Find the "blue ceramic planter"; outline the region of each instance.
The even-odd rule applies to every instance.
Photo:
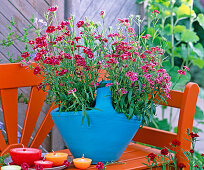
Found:
[[[117,161],[120,157],[134,136],[138,129],[141,123],[136,117],[132,118],[131,120],[127,120],[124,114],[120,114],[115,111],[112,105],[111,96],[111,92],[108,87],[98,88],[95,108],[102,110],[103,111],[93,110],[88,110],[87,113],[90,118],[90,127],[85,119],[81,127],[82,115],[82,111],[74,112],[61,112],[60,115],[57,108],[50,113],[54,122],[62,136],[67,146],[75,158],[81,157],[83,153],[87,157],[92,159],[93,163],[102,162],[113,161]]]

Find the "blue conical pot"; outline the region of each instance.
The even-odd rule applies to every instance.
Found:
[[[95,107],[102,111],[94,110],[88,110],[87,113],[90,118],[90,127],[85,119],[81,127],[82,115],[82,111],[74,112],[61,112],[60,115],[58,109],[52,110],[51,115],[53,120],[64,140],[67,146],[75,158],[79,158],[84,154],[86,155],[84,156],[92,159],[92,163],[112,161],[117,161],[120,157],[134,136],[138,129],[141,123],[141,119],[140,121],[135,117],[128,121],[124,114],[118,113],[113,109],[111,98],[111,92],[109,87],[98,88],[97,91],[96,103]]]

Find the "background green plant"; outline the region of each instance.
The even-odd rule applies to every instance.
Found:
[[[202,7],[198,1],[188,0],[148,0],[146,8],[147,23],[144,27],[144,30],[151,35],[159,33],[167,39],[167,43],[166,56],[169,56],[170,60],[162,64],[170,75],[172,79],[171,80],[173,84],[176,83],[175,89],[182,90],[186,83],[190,81],[193,73],[197,70],[197,73],[204,68],[204,47],[203,49],[204,42],[202,38],[204,34],[204,15],[200,12],[203,12],[203,8],[195,8],[198,7]],[[162,106],[162,121],[157,118],[149,125],[157,128],[167,130],[172,130],[172,108],[170,108],[170,115],[169,119],[164,118],[166,106]],[[155,29],[150,27],[151,13],[152,10],[156,10],[160,11],[160,19],[157,24]],[[196,124],[204,124],[204,113],[197,105],[195,115]],[[176,77],[178,69],[183,67],[184,64],[192,69],[191,74],[187,72],[186,76],[182,76],[179,80]],[[146,0],[137,0],[137,3],[142,3]],[[203,131],[195,127],[193,128],[198,131]],[[204,86],[203,85],[198,82],[199,86]],[[199,78],[198,76],[203,74],[197,74],[196,76]],[[196,79],[194,78],[192,79],[196,82]],[[159,44],[159,37],[157,42]],[[175,131],[177,130],[175,127]]]

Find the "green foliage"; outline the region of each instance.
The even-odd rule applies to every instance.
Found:
[[[170,131],[171,130],[171,126],[168,121],[168,119],[164,118],[166,119],[159,120],[158,118],[154,118],[154,120],[149,124],[148,125],[148,126],[159,129],[167,131]]]
[[[198,35],[193,27],[193,24],[200,24],[200,28],[204,30],[204,15],[201,13],[196,14],[197,11],[193,10],[193,1],[188,0],[178,0],[174,1],[158,0],[148,0],[146,9],[147,13],[147,26],[146,30],[150,33],[149,29],[153,35],[157,31],[164,36],[167,40],[166,56],[170,56],[171,57],[170,61],[163,62],[163,66],[168,72],[171,77],[172,85],[173,88],[182,90],[186,83],[190,81],[191,77],[190,73],[186,72],[186,75],[178,77],[177,75],[177,71],[181,65],[181,69],[185,65],[191,68],[194,68],[194,66],[198,66],[200,69],[204,68],[204,51],[203,44],[200,43],[202,39],[202,34]],[[160,19],[157,24],[155,29],[150,26],[149,21],[151,18],[151,13],[153,9],[160,11]],[[202,116],[203,114],[201,110],[197,107],[195,115],[195,118],[202,118],[200,122],[196,120],[198,123],[202,123],[203,119]],[[175,67],[175,59],[179,59],[177,58],[181,59],[182,63]],[[197,3],[198,1],[194,1],[194,2],[199,8],[203,5]],[[198,78],[200,79],[203,77],[201,76]],[[171,123],[170,119],[168,123]],[[150,124],[154,127],[155,125]]]
[[[195,42],[199,41],[199,37],[197,36],[195,32],[189,30],[185,30],[185,32],[184,30],[181,37],[181,41],[183,41],[187,43],[192,42],[197,43]]]
[[[204,120],[204,114],[202,110],[197,106],[196,107],[194,119],[198,121]]]
[[[4,161],[6,158],[10,156],[10,154],[6,154],[2,156],[0,156],[0,167],[3,166],[5,166],[6,165]]]
[[[203,45],[197,42],[200,40],[198,35],[194,31],[193,27],[193,23],[198,21],[201,26],[204,27],[204,15],[200,13],[196,17],[196,14],[193,9],[191,1],[185,0],[170,1],[160,0],[149,0],[146,8],[147,12],[147,30],[151,29],[151,33],[158,31],[168,40],[168,43],[166,51],[166,55],[171,57],[171,65],[174,66],[175,62],[175,57],[180,57],[183,61],[181,66],[185,65],[189,67],[193,64],[198,66],[203,69],[204,65],[204,61]],[[154,10],[159,10],[161,15],[160,19],[157,24],[155,30],[150,26],[149,21],[151,17],[151,12],[154,8]]]
[[[24,51],[29,51],[28,44],[27,44],[29,40],[28,38],[29,34],[33,33],[38,32],[38,28],[35,28],[33,25],[35,20],[34,19],[34,14],[30,20],[31,24],[29,24],[24,28],[23,29],[23,33],[21,34],[22,33],[17,34],[15,30],[16,24],[12,16],[10,20],[10,25],[7,25],[9,32],[6,38],[1,40],[0,41],[0,46],[9,50],[9,47],[13,45],[18,42],[23,42],[25,46],[24,47]],[[7,54],[10,62],[13,63],[20,62],[21,60],[20,56],[18,56],[15,54],[7,52],[9,53]]]
[[[197,19],[199,23],[202,27],[204,30],[204,14],[199,14],[197,17]]]

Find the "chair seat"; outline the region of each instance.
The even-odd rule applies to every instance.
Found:
[[[131,170],[146,169],[149,168],[142,163],[147,163],[146,156],[150,153],[152,152],[156,154],[160,153],[160,150],[155,149],[150,147],[138,144],[130,143],[127,148],[124,152],[119,160],[120,163],[121,161],[121,164],[115,164],[109,165],[105,168],[108,170]],[[68,170],[76,170],[77,168],[76,169],[72,163]],[[86,170],[89,170],[96,169],[96,165],[91,165],[91,167]],[[64,150],[59,152],[65,152],[69,154],[70,156],[70,153],[68,149]],[[159,167],[161,164],[158,163]]]

